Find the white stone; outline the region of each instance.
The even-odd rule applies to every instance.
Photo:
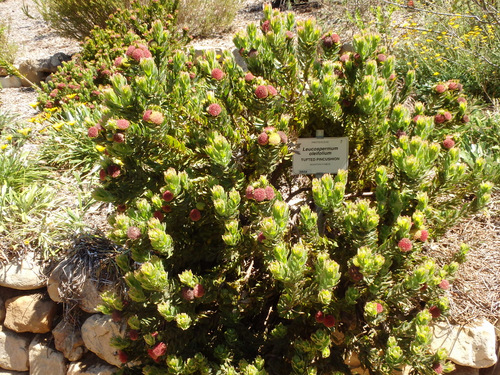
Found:
[[[72,362],[69,366],[66,375],[112,375],[116,372],[117,368],[108,364],[102,363],[96,358],[93,358],[96,360],[88,359],[82,362]]]
[[[0,368],[17,371],[27,371],[29,368],[29,360],[28,355],[31,338],[25,335],[20,335],[0,326]]]
[[[42,293],[31,294],[13,297],[5,301],[6,313],[4,322],[4,326],[14,331],[20,332],[45,333],[51,331],[53,320],[57,310],[57,305]]]
[[[431,349],[435,351],[441,348],[446,348],[449,355],[449,359],[458,365],[475,368],[485,368],[493,366],[497,362],[495,326],[483,319],[471,325],[459,326],[446,323],[439,323],[434,326],[433,331],[433,339]]]
[[[56,350],[49,347],[41,335],[37,335],[30,344],[29,351],[29,355],[30,375],[66,375],[66,363],[63,354]]]
[[[64,356],[70,361],[77,361],[81,359],[85,351],[84,343],[81,334],[80,329],[69,323],[62,320],[52,331],[54,339],[54,344],[56,349],[63,353]]]
[[[117,322],[113,322],[110,316],[96,314],[89,317],[84,323],[81,328],[82,336],[85,346],[99,357],[110,364],[118,367],[122,365],[118,356],[118,350],[110,345],[110,339],[116,336],[124,338],[125,332],[125,327]]]
[[[0,77],[0,87],[3,88],[18,88],[22,87],[22,80],[15,76],[6,76],[4,77]]]
[[[0,285],[14,289],[23,290],[29,290],[38,289],[44,286],[46,282],[46,278],[43,273],[43,266],[34,259],[33,253],[29,253],[17,260],[14,260],[6,265],[0,264]]]

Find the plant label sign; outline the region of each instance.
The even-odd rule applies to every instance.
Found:
[[[339,169],[343,169],[347,170],[348,166],[348,137],[329,137],[327,138],[299,138],[297,142],[295,152],[293,156],[293,174],[315,174],[328,173],[333,174],[337,173]]]

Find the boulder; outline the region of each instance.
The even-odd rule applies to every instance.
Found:
[[[1,295],[0,298],[0,324],[4,321],[5,315],[5,304],[4,300]]]
[[[433,339],[431,349],[435,351],[441,348],[446,348],[449,354],[449,359],[458,365],[475,368],[485,368],[493,366],[497,362],[495,326],[483,319],[470,325],[452,325],[445,322],[436,324],[433,328]]]
[[[40,71],[39,70],[39,62],[32,60],[27,60],[19,63],[18,71],[27,79],[22,79],[22,85],[26,87],[30,87],[32,83],[37,84],[42,81],[46,78],[46,74]]]
[[[54,375],[66,375],[66,365],[64,357],[60,352],[50,347],[47,343],[48,340],[40,335],[37,335],[30,344],[29,349],[29,355],[30,375],[45,375],[49,374]]]
[[[5,370],[0,368],[0,375],[29,375],[29,372],[25,372],[13,371]]]
[[[125,327],[117,322],[113,322],[110,316],[96,314],[89,317],[81,327],[82,337],[86,347],[100,358],[108,363],[118,367],[122,365],[119,359],[117,349],[110,345],[110,340],[114,337],[124,337],[125,333]]]
[[[34,259],[34,254],[30,253],[20,259],[13,260],[6,265],[0,264],[0,286],[4,286],[9,288],[21,290],[32,290],[42,288],[46,283],[46,278],[43,273],[43,265],[42,265]]]
[[[16,296],[5,301],[6,310],[6,314],[4,322],[5,327],[17,332],[47,333],[51,330],[53,320],[57,310],[57,305],[42,293],[26,295]]]
[[[29,367],[29,345],[31,341],[30,337],[26,335],[21,335],[6,329],[0,325],[0,368],[16,371],[28,371]]]
[[[6,76],[0,77],[0,87],[3,88],[18,88],[22,87],[22,81],[18,77],[10,75],[11,76]]]
[[[52,331],[54,339],[55,348],[61,352],[70,361],[76,361],[80,360],[85,352],[84,342],[82,338],[80,330],[74,325],[62,320]]]
[[[457,365],[455,370],[449,374],[452,375],[478,375],[480,374],[480,370],[476,368],[466,367]]]
[[[39,60],[39,65],[37,69],[40,72],[49,73],[53,73],[57,72],[58,66],[62,66],[63,62],[70,61],[72,59],[71,55],[66,54],[62,52],[58,52],[53,55],[47,59]]]
[[[67,375],[111,375],[116,372],[117,368],[101,361],[93,355],[91,356],[87,356],[83,361],[70,363],[69,367],[67,371]]]

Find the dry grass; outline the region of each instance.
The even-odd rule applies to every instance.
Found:
[[[500,320],[500,191],[496,191],[492,197],[488,212],[478,214],[473,217],[461,222],[449,230],[440,241],[429,246],[429,255],[435,258],[441,263],[451,258],[452,254],[456,252],[462,243],[470,245],[471,249],[467,257],[467,261],[461,265],[450,290],[450,307],[451,319],[457,323],[463,324],[483,318],[496,325]]]

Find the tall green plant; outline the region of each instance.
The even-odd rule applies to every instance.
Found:
[[[267,7],[262,22],[235,36],[234,41],[250,71],[243,71],[227,51],[220,61],[211,51],[196,61],[190,53],[170,51],[169,34],[160,20],[153,23],[144,43],[132,42],[110,80],[111,86],[102,92],[105,105],[101,119],[90,125],[86,134],[105,150],[99,174],[101,185],[93,192],[96,199],[116,204],[109,237],[125,250],[115,259],[123,274],[125,293],[105,293],[102,311],[127,324],[127,336],[113,339],[123,366],[119,372],[125,374],[281,374],[352,373],[353,352],[372,374],[386,374],[408,365],[414,374],[433,374],[451,370],[444,351],[432,352],[430,325],[449,309],[445,292],[468,248],[464,246],[451,263],[440,267],[426,255],[423,245],[429,238],[436,238],[455,220],[482,208],[488,200],[492,184],[483,181],[484,160],[479,158],[469,167],[461,162],[459,147],[470,124],[466,99],[457,81],[437,84],[425,102],[410,106],[405,103],[415,77],[412,70],[403,78],[395,75],[395,57],[388,55],[375,34],[356,35],[352,52],[340,54],[341,38],[333,32],[321,33],[312,19],[296,23],[293,13],[282,14]],[[314,136],[316,128],[324,130],[326,136],[349,137],[349,169],[319,178],[292,176],[290,160],[298,138]],[[306,194],[301,203],[291,203],[301,192]]]

